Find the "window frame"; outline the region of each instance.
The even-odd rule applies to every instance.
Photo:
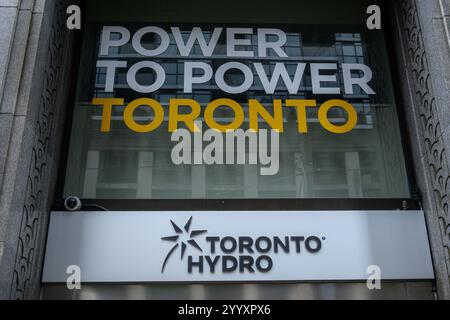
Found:
[[[285,198],[278,199],[274,198],[238,199],[81,199],[84,205],[82,211],[178,211],[182,210],[197,211],[236,211],[240,210],[257,211],[287,211],[310,210],[314,211],[331,210],[417,210],[421,209],[420,199],[406,198]],[[78,77],[81,60],[83,39],[85,28],[77,32],[75,50],[72,57],[72,61],[74,65],[69,101],[65,120],[63,141],[55,195],[53,210],[64,210],[63,201],[63,196],[68,160],[76,96]],[[417,185],[412,160],[411,144],[407,131],[407,125],[404,115],[404,104],[400,90],[394,90],[400,131],[400,136],[405,162],[406,172],[411,195],[417,194]],[[400,82],[400,72],[396,63],[395,47],[392,34],[394,28],[391,11],[394,3],[384,0],[380,0],[380,5],[382,12],[385,41],[388,57],[389,68],[395,89],[398,87],[394,84]],[[82,0],[81,4],[84,22],[87,18],[87,0]]]

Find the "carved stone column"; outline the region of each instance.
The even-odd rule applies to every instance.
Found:
[[[58,169],[58,161],[67,100],[67,93],[72,71],[71,57],[75,33],[68,30],[65,26],[67,5],[78,2],[71,0],[8,0],[4,8],[0,5],[0,14],[7,12],[9,20],[8,31],[11,37],[9,43],[2,50],[6,53],[4,61],[4,90],[0,90],[1,108],[0,115],[2,123],[0,139],[0,219],[0,299],[32,299],[39,298],[40,282],[48,220]],[[4,22],[0,21],[1,28]]]
[[[438,296],[442,299],[450,299],[450,197],[450,99],[450,85],[449,81],[450,59],[449,50],[450,39],[448,31],[448,25],[450,9],[450,0],[401,0],[396,2],[395,11],[395,34],[399,66],[401,83],[398,84],[402,91],[404,110],[407,117],[409,134],[412,146],[415,170],[419,186],[423,194],[423,204],[426,214],[437,282]]]

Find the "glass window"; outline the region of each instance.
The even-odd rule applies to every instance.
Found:
[[[302,198],[392,198],[409,197],[410,193],[388,60],[383,31],[369,31],[365,26],[365,8],[375,2],[356,0],[277,1],[276,7],[261,1],[230,2],[199,2],[193,11],[192,4],[180,1],[154,2],[131,0],[133,5],[123,7],[123,1],[98,0],[89,2],[82,55],[64,195],[77,195],[83,198],[116,199],[211,199]],[[352,104],[358,113],[358,123],[351,132],[342,135],[329,133],[319,124],[317,108],[308,108],[308,133],[300,134],[297,129],[297,114],[293,108],[283,108],[283,121],[285,129],[280,136],[279,172],[269,177],[259,174],[261,165],[175,165],[170,156],[176,142],[172,142],[166,118],[157,130],[147,134],[135,133],[126,127],[123,120],[124,106],[113,106],[110,132],[101,132],[102,107],[92,105],[92,99],[101,97],[122,97],[126,104],[135,99],[145,97],[157,100],[167,110],[170,99],[179,98],[196,99],[204,109],[210,101],[220,98],[232,98],[244,107],[246,116],[243,130],[248,128],[248,99],[258,99],[272,114],[274,99],[316,99],[319,105],[329,99],[342,99]],[[192,94],[183,93],[184,63],[188,61],[202,61],[211,65],[214,71],[229,60],[240,62],[252,68],[255,62],[261,62],[270,79],[276,63],[284,63],[290,76],[294,76],[298,62],[338,64],[339,70],[328,73],[337,75],[337,84],[324,82],[323,87],[340,87],[344,93],[342,63],[360,63],[370,66],[374,74],[370,85],[377,95],[368,95],[359,86],[354,86],[354,94],[318,95],[312,93],[311,71],[307,67],[297,95],[290,94],[283,82],[279,81],[274,94],[267,94],[254,68],[255,82],[244,94],[230,95],[219,89],[214,79],[194,86]],[[126,68],[117,72],[114,92],[105,93],[106,69],[96,67],[96,61],[101,58],[99,51],[101,32],[104,25],[126,26],[132,33],[144,26],[158,25],[170,33],[170,44],[164,53],[152,58],[140,57],[129,43],[110,51],[105,59],[125,61],[130,65],[147,59],[161,64],[166,73],[165,85],[155,93],[143,94],[130,90],[126,80]],[[278,28],[287,33],[287,39],[282,48],[288,57],[279,57],[272,49],[267,57],[227,58],[225,39],[221,37],[212,57],[204,57],[197,43],[188,57],[180,57],[174,36],[169,32],[171,26],[179,27],[186,42],[193,27],[201,27],[208,42],[215,27]],[[332,123],[341,124],[347,122],[347,115],[342,109],[334,108],[327,114]],[[135,111],[135,120],[140,123],[148,123],[156,115],[146,107]],[[228,72],[224,77],[229,85],[243,84],[242,72]],[[149,70],[137,74],[138,83],[152,84],[156,73]],[[234,114],[228,109],[220,109],[214,115],[223,122],[230,122]],[[148,49],[157,47],[162,39],[148,36],[143,38],[143,46]],[[242,37],[253,41],[251,46],[241,46],[236,49],[258,52],[257,37],[249,35]],[[261,128],[269,129],[268,125],[260,121]],[[360,77],[361,73],[355,72],[352,77]],[[187,113],[191,110],[186,107],[182,112]]]

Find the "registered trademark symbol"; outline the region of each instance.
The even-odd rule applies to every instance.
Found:
[[[322,240],[325,241],[326,239],[326,237],[322,237]]]

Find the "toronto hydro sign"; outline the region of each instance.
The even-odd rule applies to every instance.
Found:
[[[277,236],[272,237],[264,236],[259,236],[255,238],[248,236],[206,236],[205,240],[210,255],[199,255],[197,258],[191,255],[187,257],[187,269],[190,274],[195,272],[202,273],[206,272],[215,273],[216,271],[224,273],[240,272],[241,273],[254,273],[256,272],[267,273],[271,271],[273,267],[273,259],[267,254],[271,252],[275,254],[283,252],[287,254],[291,254],[291,248],[296,254],[300,254],[303,246],[304,250],[310,253],[315,253],[319,252],[322,246],[321,240],[315,236],[285,236],[281,237]],[[180,247],[181,254],[180,258],[183,260],[187,247],[191,246],[203,254],[204,252],[195,239],[197,237],[208,232],[207,230],[190,230],[193,217],[190,217],[183,229],[178,226],[171,220],[175,234],[161,239],[163,240],[175,243],[169,251],[164,261],[162,268],[163,273],[166,265],[166,264],[173,253]],[[184,234],[186,241],[181,240]],[[327,239],[323,236],[322,240]]]
[[[397,214],[391,211],[322,211],[318,212],[300,211],[295,212],[213,211],[205,212],[89,212],[89,214],[53,212],[51,218],[43,279],[47,283],[65,282],[67,278],[66,269],[73,265],[80,266],[82,282],[128,282],[132,283],[157,282],[264,281],[366,280],[368,267],[375,265],[380,267],[382,279],[433,279],[433,273],[423,212],[415,210]]]

